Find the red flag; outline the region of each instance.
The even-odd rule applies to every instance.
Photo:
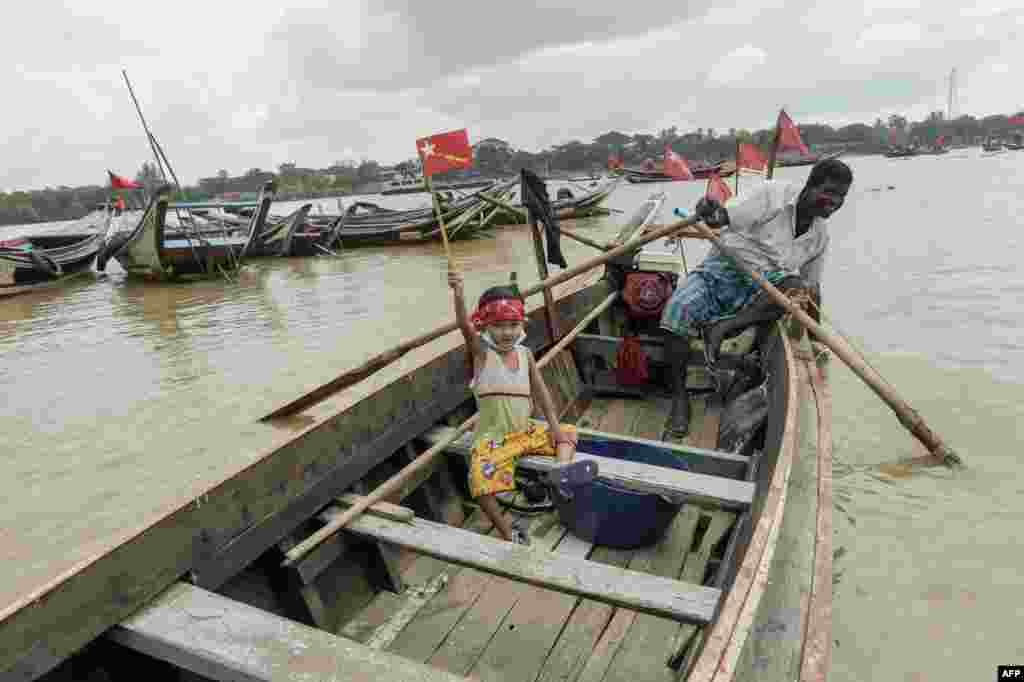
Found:
[[[466,129],[437,134],[417,140],[417,148],[422,163],[424,176],[430,177],[434,174],[452,169],[465,168],[472,164],[472,149],[468,141],[468,134]]]
[[[1023,112],[1008,118],[1008,125],[1019,126],[1024,126],[1024,112]]]
[[[685,180],[692,180],[693,176],[685,160],[673,151],[670,146],[666,146],[665,150],[664,173],[670,177]]]
[[[113,189],[127,189],[142,188],[141,184],[121,176],[115,174],[108,169],[108,173],[112,190]]]
[[[749,143],[743,143],[739,145],[738,163],[738,167],[756,170],[764,170],[767,166],[767,161],[757,146]]]
[[[777,125],[779,132],[779,149],[794,149],[799,151],[803,155],[809,154],[809,150],[802,140],[798,129],[785,111],[781,110],[778,118]]]
[[[709,179],[706,193],[706,197],[710,199],[714,199],[723,204],[732,196],[732,192],[727,183],[722,179],[718,173],[714,173]]]

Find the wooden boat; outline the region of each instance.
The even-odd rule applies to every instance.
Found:
[[[735,164],[730,162],[722,162],[714,165],[694,164],[689,167],[694,180],[706,180],[717,173],[720,177],[728,177],[735,173]],[[625,176],[628,181],[635,184],[642,183],[683,181],[683,179],[669,176],[658,170],[624,169]]]
[[[805,156],[795,157],[781,157],[777,159],[776,166],[781,167],[796,167],[813,165],[821,161],[840,157],[844,151],[839,151],[827,154],[810,154]]]
[[[392,180],[385,184],[380,193],[384,195],[419,193],[426,193],[427,191],[423,177],[405,177]],[[489,187],[497,183],[494,179],[475,180],[446,183],[434,183],[434,191],[464,190]]]
[[[258,210],[250,217],[248,231],[240,236],[181,231],[165,233],[165,223],[171,189],[169,185],[156,191],[134,230],[113,235],[99,256],[98,267],[103,270],[109,257],[114,257],[129,275],[158,280],[169,280],[215,276],[238,269],[245,257],[255,235],[262,230],[275,192],[274,183],[268,182],[260,193]]]
[[[399,212],[377,211],[360,216],[354,204],[331,230],[330,242],[345,248],[427,242],[441,239],[440,228],[432,207]],[[445,204],[442,211],[449,239],[469,238],[479,230],[490,226],[496,214],[501,210],[484,201],[479,195],[484,191],[500,201],[507,201],[512,195],[516,181],[502,184]]]
[[[61,285],[70,279],[91,272],[91,266],[103,244],[103,233],[30,236],[0,241],[0,298]]]
[[[216,483],[194,491],[196,497],[126,529],[113,541],[93,540],[93,558],[48,578],[17,602],[0,604],[0,670],[32,680],[106,630],[106,645],[79,664],[140,677],[151,673],[145,657],[125,655],[128,648],[211,678],[248,680],[349,679],[446,681],[465,679],[526,680],[824,680],[829,661],[831,589],[831,471],[828,391],[812,361],[780,325],[728,341],[722,367],[755,366],[767,404],[763,425],[727,452],[719,444],[723,418],[733,410],[738,389],[726,379],[724,393],[706,392],[695,399],[693,428],[683,443],[661,439],[670,403],[663,393],[664,348],[654,322],[630,321],[619,300],[627,262],[598,278],[578,277],[560,288],[548,308],[530,311],[526,343],[538,356],[562,421],[576,423],[580,455],[599,462],[601,477],[567,500],[555,497],[552,510],[506,511],[528,525],[532,548],[502,542],[463,496],[467,440],[456,437],[475,410],[466,379],[466,351],[454,334],[437,338],[408,368],[372,392],[348,392],[328,413],[276,422],[272,447],[248,457]],[[281,558],[309,535],[426,449],[448,452],[395,493],[302,558],[281,567]],[[623,387],[607,381],[627,328],[637,334],[650,364],[647,384]],[[548,458],[527,457],[518,463],[527,490],[552,466]]]
[[[889,147],[883,155],[887,158],[907,158],[915,156],[919,154],[919,150],[914,147],[899,145]]]

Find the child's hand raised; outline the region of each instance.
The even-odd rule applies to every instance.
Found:
[[[450,269],[448,272],[448,283],[449,285],[455,293],[460,294],[463,292],[463,279],[461,275],[458,271]]]

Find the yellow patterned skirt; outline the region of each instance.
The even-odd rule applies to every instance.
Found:
[[[471,453],[469,468],[469,487],[472,498],[515,490],[515,468],[517,460],[524,455],[556,456],[556,450],[551,440],[547,426],[535,424],[528,430],[511,432],[499,439],[484,437],[477,440]],[[574,445],[577,437],[575,426],[561,424],[562,431],[572,438]]]

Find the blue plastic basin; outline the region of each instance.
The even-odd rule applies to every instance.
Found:
[[[555,500],[561,522],[575,535],[593,543],[616,548],[633,548],[653,544],[662,536],[681,506],[667,501],[660,495],[630,490],[610,481],[600,479],[576,489],[570,501],[555,493]],[[581,437],[577,449],[582,453],[687,471],[688,467],[681,454],[655,446],[618,441],[595,440]]]

